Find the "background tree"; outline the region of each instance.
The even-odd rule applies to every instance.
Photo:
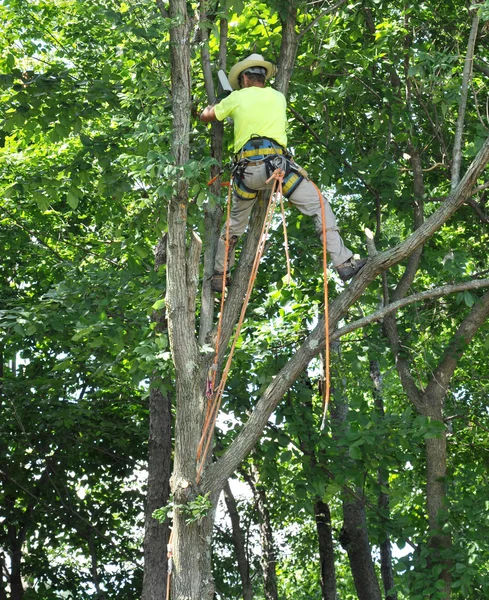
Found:
[[[166,590],[165,545],[169,522],[159,526],[150,514],[168,493],[169,400],[176,409],[173,486],[175,558],[173,597],[210,597],[212,565],[219,585],[228,559],[225,542],[218,544],[212,564],[209,543],[220,490],[243,461],[259,471],[274,537],[278,596],[299,598],[362,597],[366,588],[354,577],[340,543],[346,505],[354,504],[363,512],[364,560],[377,565],[375,549],[387,541],[413,551],[393,558],[391,598],[475,598],[487,596],[485,526],[487,418],[485,288],[487,284],[486,141],[487,6],[388,3],[204,2],[192,7],[181,1],[131,4],[108,1],[24,3],[8,0],[0,8],[5,27],[0,36],[2,219],[1,303],[2,407],[7,416],[1,430],[3,519],[1,597],[57,595],[116,597],[140,593],[142,578],[141,536],[145,487],[140,484],[150,423],[151,456],[146,521],[144,597]],[[330,419],[321,433],[320,351],[324,344],[319,243],[308,220],[287,208],[294,284],[285,286],[281,234],[275,224],[261,265],[224,394],[218,447],[198,478],[196,454],[207,402],[204,392],[215,340],[214,302],[207,283],[224,204],[218,180],[208,192],[209,171],[217,175],[230,152],[231,130],[214,124],[211,132],[197,121],[195,105],[215,100],[215,66],[227,67],[255,50],[278,62],[275,86],[289,95],[289,145],[331,200],[350,246],[362,250],[365,226],[372,230],[371,259],[360,277],[346,288],[330,273],[330,338],[340,342],[333,361],[332,417],[347,406],[341,428]],[[220,366],[240,309],[257,238],[258,210],[241,251],[223,314]],[[377,363],[382,384],[383,414],[375,409],[370,364]],[[265,596],[255,557],[248,556],[254,597]],[[428,397],[442,374],[448,375],[434,415]],[[446,470],[431,471],[434,448],[446,447]],[[236,578],[217,592],[237,596],[243,584]],[[328,507],[331,526],[325,538],[320,525]],[[427,498],[432,481],[443,510]],[[168,229],[168,265],[160,258]],[[166,311],[171,335],[172,357],[162,311]],[[204,517],[187,526],[188,513]],[[213,507],[205,515],[206,493]],[[239,521],[249,523],[251,509]]]

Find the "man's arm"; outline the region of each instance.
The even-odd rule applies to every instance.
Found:
[[[200,120],[206,123],[216,120],[216,117],[214,105],[209,105],[204,109],[200,115]]]

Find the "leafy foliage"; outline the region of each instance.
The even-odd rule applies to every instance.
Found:
[[[150,314],[162,306],[164,269],[153,270],[153,248],[166,226],[166,207],[179,178],[190,182],[189,227],[206,240],[202,203],[225,203],[207,192],[209,158],[207,130],[192,120],[190,162],[178,169],[171,153],[172,122],[169,47],[170,18],[158,9],[167,3],[61,0],[26,2],[5,0],[0,7],[3,29],[0,35],[0,135],[1,209],[0,320],[1,406],[4,417],[0,430],[2,520],[0,526],[1,554],[21,553],[26,598],[65,597],[138,597],[141,581],[140,535],[148,422],[146,400],[149,379],[157,370],[165,381],[174,374],[166,333],[155,333]],[[300,45],[289,93],[289,146],[330,198],[349,246],[362,253],[364,227],[372,228],[379,251],[393,246],[412,233],[415,198],[410,158],[417,149],[422,161],[424,214],[431,214],[450,191],[451,154],[457,118],[463,60],[472,14],[455,3],[415,5],[367,1],[326,11],[326,3],[295,2]],[[342,498],[359,488],[365,502],[371,541],[376,548],[388,533],[396,548],[417,548],[395,561],[398,598],[436,597],[440,566],[429,553],[425,503],[424,442],[445,432],[439,423],[416,414],[405,397],[381,326],[373,325],[342,340],[334,363],[333,409],[345,402],[349,410],[341,427],[331,420],[321,433],[320,363],[312,363],[278,408],[254,457],[266,490],[272,522],[277,533],[279,590],[282,597],[320,598],[313,505],[319,497],[331,507],[337,558],[338,589],[342,598],[355,598],[353,580],[339,540]],[[294,285],[286,286],[280,227],[275,228],[259,274],[226,389],[221,440],[225,448],[240,429],[262,392],[314,326],[322,309],[320,247],[309,220],[287,208]],[[487,324],[462,357],[446,399],[445,414],[449,445],[448,518],[446,525],[452,537],[452,598],[473,599],[487,597],[487,430]],[[411,292],[476,277],[488,271],[486,193],[482,185],[470,204],[465,204],[425,246]],[[457,296],[410,306],[396,314],[404,353],[410,357],[421,387],[425,386],[459,324],[481,295],[466,291]],[[228,65],[255,50],[277,61],[282,37],[282,23],[291,2],[220,2],[211,21],[210,53],[217,64],[220,17],[229,20]],[[479,7],[482,21],[464,131],[463,166],[467,166],[487,136],[487,2]],[[406,265],[398,265],[372,284],[344,321],[373,312],[403,274]],[[229,540],[223,535],[214,560],[217,576],[230,598],[238,594],[240,582],[225,575],[232,561]],[[381,363],[385,416],[375,411],[368,366],[373,357]],[[192,79],[196,101],[205,104],[198,31],[194,32]],[[388,470],[390,513],[387,517],[377,506],[379,468]],[[331,300],[343,289],[333,274],[328,285]],[[245,509],[250,524],[257,516],[251,503]],[[209,506],[195,507],[195,519]],[[227,130],[225,144],[231,147],[231,130]]]

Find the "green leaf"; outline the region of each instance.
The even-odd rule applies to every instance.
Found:
[[[73,192],[75,191],[69,190],[67,194],[67,201],[70,207],[74,209],[76,209],[77,208],[79,203],[79,199],[78,195]]]

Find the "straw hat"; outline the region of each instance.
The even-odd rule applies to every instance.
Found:
[[[263,56],[259,54],[251,54],[249,57],[239,62],[230,69],[229,76],[229,81],[233,89],[237,90],[240,89],[239,82],[239,75],[244,71],[252,67],[263,67],[267,71],[265,79],[268,79],[276,73],[276,66],[270,62],[264,60]]]

